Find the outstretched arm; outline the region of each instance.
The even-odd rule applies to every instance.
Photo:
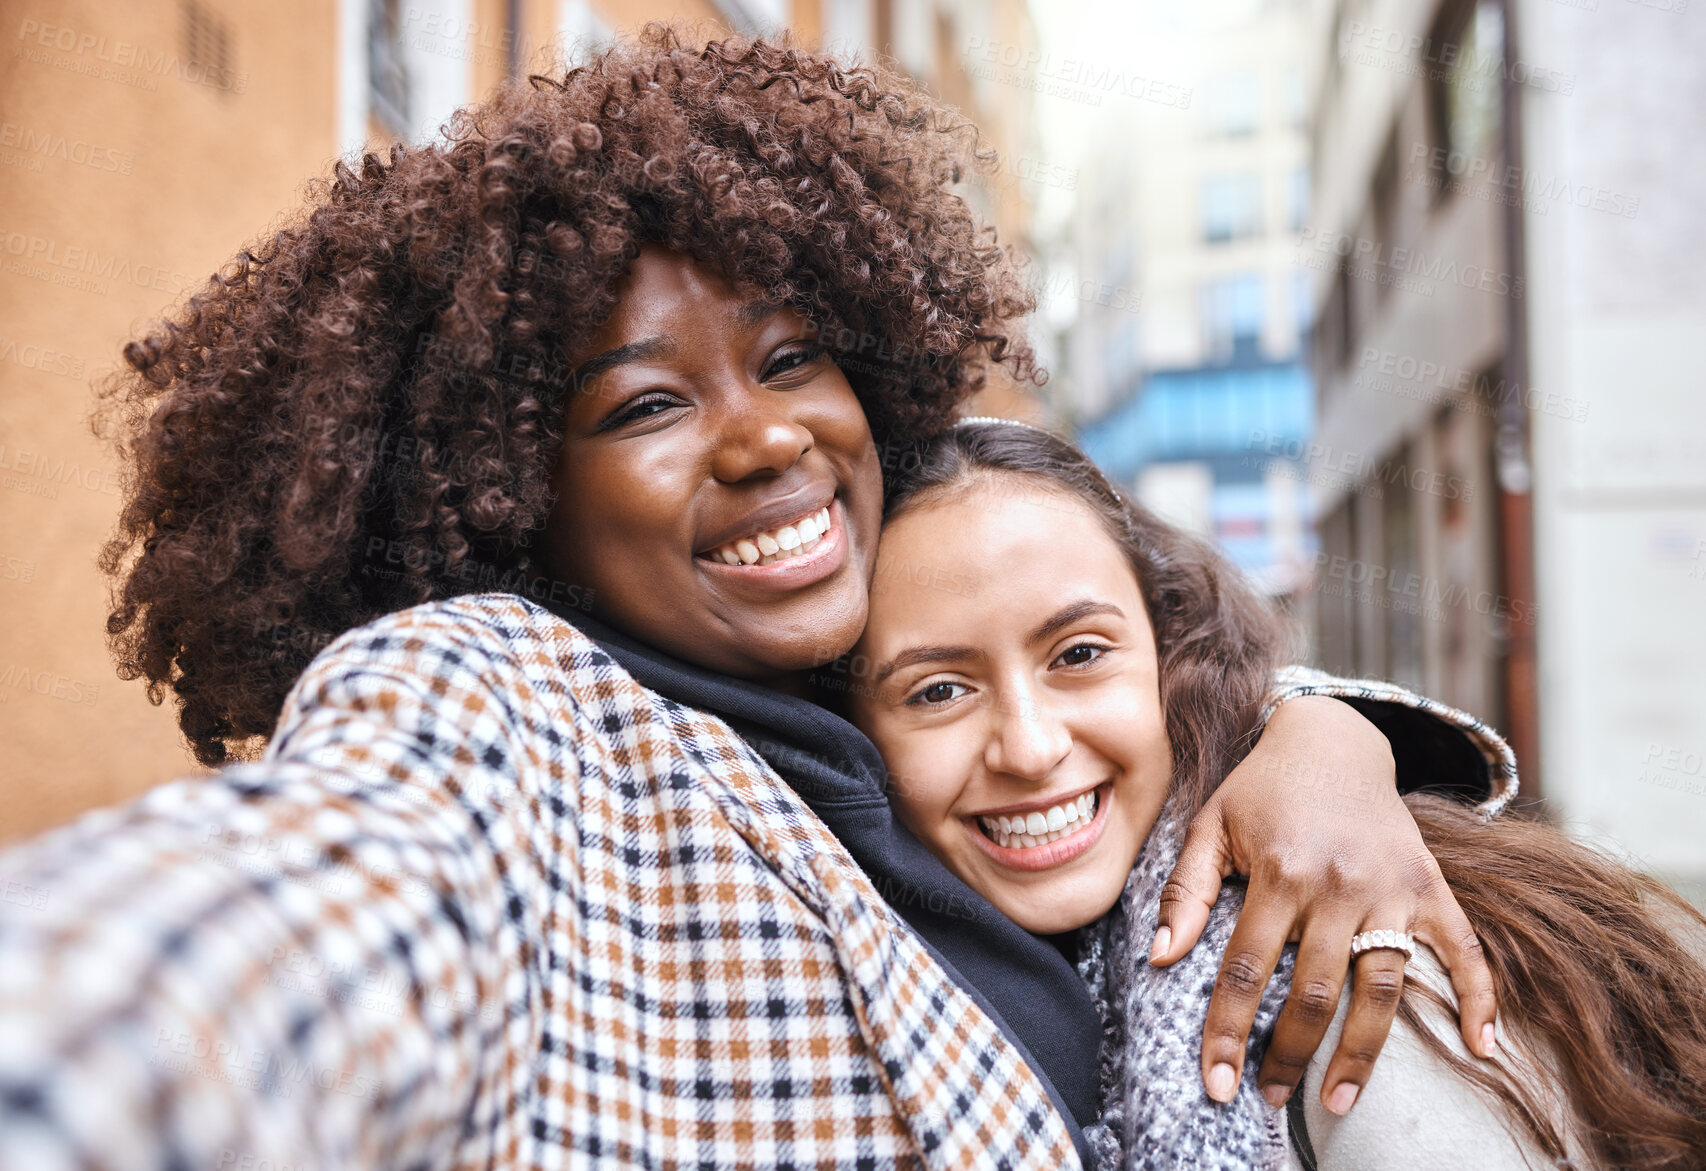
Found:
[[[506,1039],[528,1031],[529,1004],[505,978],[526,966],[506,913],[513,885],[529,883],[504,741],[478,720],[479,680],[458,679],[465,704],[451,703],[409,659],[403,640],[365,629],[323,655],[299,685],[267,761],[164,786],[126,809],[97,813],[0,856],[0,917],[0,1166],[40,1168],[291,1167],[485,1165],[477,1144],[501,1139],[512,1085]]]
[[[1277,1106],[1294,1090],[1326,1031],[1349,971],[1351,936],[1374,929],[1408,930],[1430,946],[1446,965],[1457,993],[1464,1041],[1478,1055],[1490,1052],[1496,1008],[1491,979],[1477,939],[1399,798],[1398,772],[1483,798],[1481,809],[1491,817],[1515,791],[1515,769],[1507,747],[1491,730],[1464,715],[1386,684],[1349,681],[1296,670],[1288,672],[1259,744],[1218,789],[1193,822],[1182,855],[1164,892],[1152,961],[1164,965],[1186,954],[1199,936],[1224,878],[1236,872],[1250,877],[1244,908],[1221,966],[1204,1035],[1203,1074],[1211,1097],[1228,1100],[1241,1074],[1245,1044],[1264,988],[1288,942],[1299,944],[1291,995],[1279,1019],[1258,1077],[1265,1096]],[[1351,1009],[1322,1086],[1321,1102],[1339,1114],[1349,1110],[1376,1060],[1394,1018],[1403,981],[1402,953],[1373,951],[1357,960]],[[1350,704],[1369,710],[1388,728],[1404,730],[1391,738]],[[1393,742],[1412,755],[1399,769],[1393,758]]]

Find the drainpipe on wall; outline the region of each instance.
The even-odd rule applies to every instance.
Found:
[[[1519,394],[1503,396],[1496,418],[1494,465],[1498,492],[1500,576],[1508,599],[1524,603],[1525,611],[1532,615],[1535,595],[1530,417],[1527,402],[1529,371],[1527,300],[1513,295],[1506,297],[1506,348],[1503,362],[1507,381],[1523,389]],[[1540,794],[1539,718],[1536,621],[1508,622],[1503,686],[1507,702],[1505,733],[1516,754],[1521,778],[1520,796],[1530,800]],[[1506,165],[1522,176],[1521,87],[1508,63],[1517,60],[1516,0],[1499,0],[1503,25],[1503,50],[1507,67],[1503,70],[1501,136]],[[1511,198],[1502,205],[1507,272],[1514,278],[1527,276],[1523,200]]]

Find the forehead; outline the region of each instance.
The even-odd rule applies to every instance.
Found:
[[[1071,587],[1135,594],[1138,584],[1124,551],[1111,537],[1088,505],[1068,490],[1053,488],[1028,475],[986,475],[939,497],[924,500],[895,517],[883,530],[872,607],[887,601],[896,612],[1014,606],[1040,599],[1056,601]],[[945,579],[961,589],[957,597],[940,586]]]
[[[618,301],[609,318],[588,338],[589,350],[641,336],[654,336],[689,316],[704,324],[719,323],[746,328],[774,312],[778,306],[738,291],[717,271],[686,254],[647,243],[614,289]]]

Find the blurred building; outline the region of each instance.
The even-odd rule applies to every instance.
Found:
[[[1696,119],[1706,92],[1706,25],[1680,4],[1557,3],[1553,0],[1316,0],[1313,35],[1324,50],[1315,74],[1314,201],[1294,254],[1318,305],[1314,350],[1319,420],[1308,462],[1322,517],[1313,609],[1322,665],[1396,679],[1491,718],[1511,733],[1528,786],[1570,822],[1618,841],[1685,887],[1706,877],[1699,832],[1706,823],[1706,402],[1706,229],[1698,213],[1706,182]]]
[[[1026,241],[1031,189],[1014,169],[1034,135],[1030,90],[976,78],[967,63],[997,44],[1024,53],[1035,38],[1025,0],[371,0],[216,4],[208,0],[27,0],[6,6],[9,44],[0,66],[0,613],[0,741],[6,745],[0,840],[36,829],[192,770],[170,709],[148,705],[141,686],[116,680],[104,640],[107,587],[94,562],[125,490],[111,451],[90,433],[91,385],[116,368],[121,345],[300,204],[304,184],[353,151],[428,136],[456,107],[479,98],[505,77],[559,67],[566,55],[658,18],[757,33],[790,28],[801,42],[890,57],[972,118],[1004,159],[1003,169],[967,182],[966,194],[1013,243]],[[983,409],[1023,412],[1027,400],[1005,385],[991,389]]]
[[[1306,578],[1309,550],[1307,502],[1298,470],[1312,424],[1313,392],[1305,357],[1310,301],[1290,245],[1310,206],[1304,74],[1308,50],[1306,12],[1300,0],[1269,0],[1244,19],[1202,33],[1194,56],[1158,67],[1178,101],[1145,101],[1105,130],[1074,221],[1076,272],[1086,289],[1073,325],[1070,410],[1087,451],[1160,513],[1212,536],[1271,592],[1287,593]]]

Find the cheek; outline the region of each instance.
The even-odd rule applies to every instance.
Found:
[[[955,778],[960,775],[959,762],[946,745],[931,742],[937,738],[914,734],[878,742],[880,751],[889,767],[888,783],[891,803],[902,822],[926,843],[941,836],[943,823],[961,788]]]
[[[666,475],[648,474],[645,466],[597,459],[585,461],[556,480],[560,499],[552,514],[552,551],[558,563],[588,580],[668,571],[679,558],[670,555],[683,506],[672,499]]]

